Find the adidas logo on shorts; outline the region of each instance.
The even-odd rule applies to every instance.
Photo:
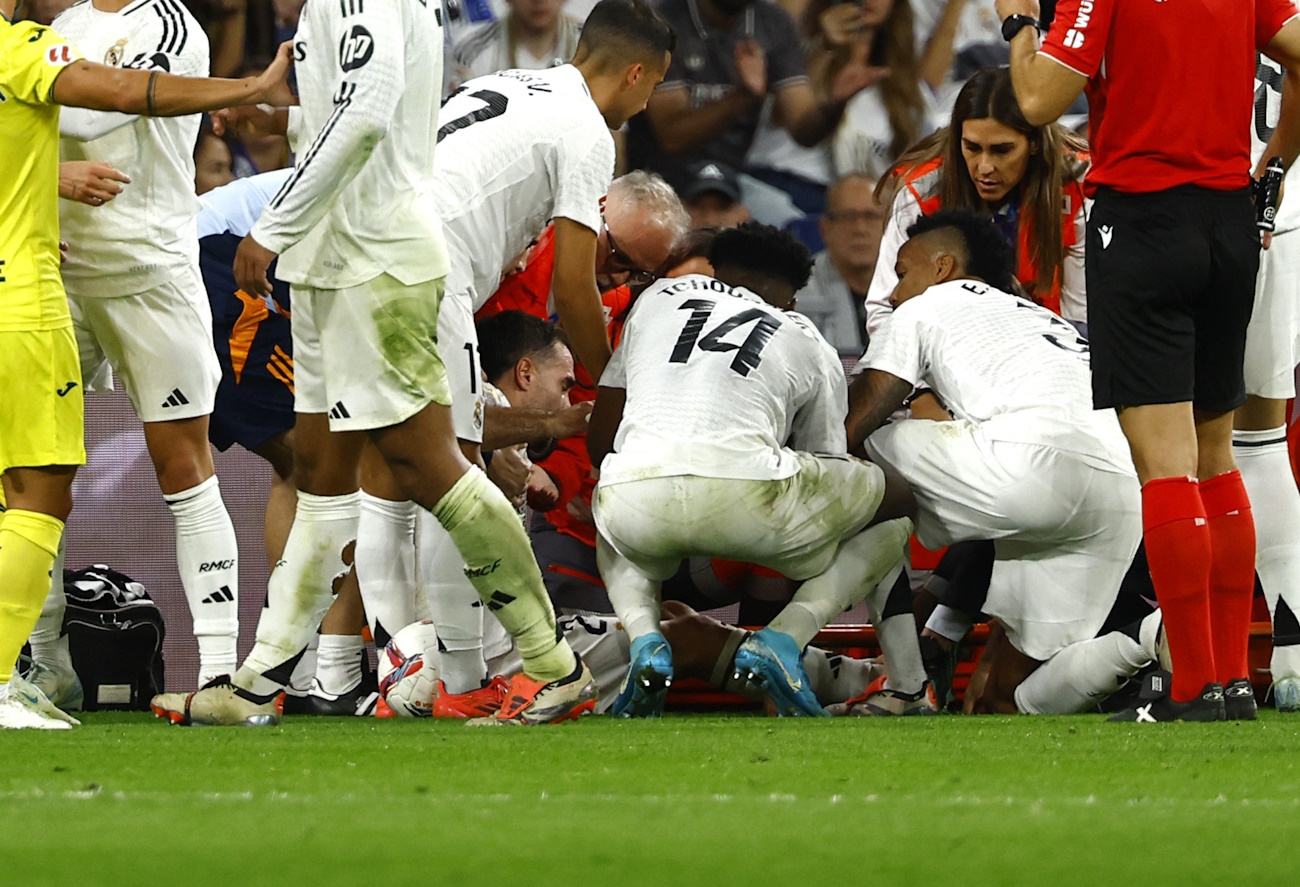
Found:
[[[350,418],[350,414],[342,402],[339,400],[329,412],[329,418],[334,419],[343,419]]]
[[[175,388],[161,406],[164,408],[176,407],[189,404],[188,400],[179,388]]]

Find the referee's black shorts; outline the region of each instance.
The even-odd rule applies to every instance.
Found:
[[[1088,220],[1085,258],[1094,404],[1097,409],[1191,401],[1196,408],[1217,413],[1233,410],[1245,401],[1243,364],[1247,324],[1251,315],[1261,246],[1249,190],[1225,192],[1182,186],[1159,192],[1133,195],[1099,188]]]

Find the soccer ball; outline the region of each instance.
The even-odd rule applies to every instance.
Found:
[[[426,620],[408,625],[392,637],[379,658],[377,672],[380,694],[394,714],[400,717],[431,717],[436,686],[439,679],[436,630],[432,622]]]

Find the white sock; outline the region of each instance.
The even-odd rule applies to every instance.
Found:
[[[450,535],[431,514],[423,513],[417,518],[419,577],[436,629],[439,645],[440,676],[448,693],[457,694],[479,689],[489,675],[483,648],[483,602],[478,592],[464,575],[465,562]]]
[[[969,631],[972,626],[972,621],[969,616],[944,604],[940,603],[935,608],[927,621],[925,628],[955,643],[961,641]]]
[[[193,488],[163,497],[175,520],[177,561],[181,580],[193,619],[193,630],[199,646],[200,658],[199,685],[218,675],[232,673],[237,663],[238,615],[238,555],[236,534],[220,493],[218,481],[214,475]]]
[[[804,666],[818,701],[825,705],[844,701],[860,695],[874,681],[885,673],[885,668],[874,659],[857,659],[839,654],[833,654],[814,646],[808,646],[805,651]]]
[[[66,555],[66,531],[61,538],[57,555],[51,571],[50,589],[35,628],[29,637],[33,660],[57,668],[72,668],[67,638],[62,629],[67,603],[63,580]]]
[[[285,687],[316,632],[334,597],[334,583],[345,577],[350,567],[343,559],[344,550],[355,540],[359,511],[359,493],[325,497],[299,492],[293,525],[287,538],[284,553],[268,581],[267,603],[259,618],[255,645],[235,676],[235,684],[256,697],[270,697]]]
[[[634,641],[647,634],[660,632],[661,583],[650,580],[614,549],[606,539],[597,533],[597,560],[599,572],[605,583],[610,601],[630,640]]]
[[[1153,658],[1140,644],[1124,633],[1116,631],[1096,638],[1069,645],[1038,668],[1016,688],[1014,695],[1018,711],[1027,714],[1072,714],[1086,710],[1117,690]]]
[[[769,628],[789,634],[801,648],[806,646],[821,629],[841,613],[867,597],[887,575],[891,574],[902,558],[912,529],[912,522],[905,517],[876,525],[841,543],[833,561],[826,571],[802,584],[792,600],[770,624]]]
[[[311,639],[306,649],[293,670],[285,688],[291,695],[304,696],[309,693],[315,680],[317,665],[317,651],[320,635],[314,634]]]
[[[1233,452],[1256,517],[1256,567],[1274,625],[1273,678],[1300,677],[1300,639],[1293,633],[1296,626],[1294,617],[1300,616],[1300,494],[1291,470],[1285,426],[1261,431],[1233,430]]]
[[[907,694],[914,694],[923,689],[927,676],[920,650],[915,618],[909,606],[889,606],[890,596],[896,593],[895,584],[906,579],[901,562],[890,574],[875,587],[865,600],[869,615],[884,656],[887,678],[886,687]],[[901,592],[907,595],[906,603],[910,605],[910,586],[901,586]]]
[[[415,524],[419,506],[409,501],[395,502],[372,496],[363,490],[360,494],[360,509],[355,556],[358,583],[368,622],[377,648],[382,648],[396,632],[415,620],[415,589],[417,584],[415,560]]]
[[[341,635],[323,634],[318,636],[317,660],[315,678],[316,686],[326,693],[337,696],[350,692],[360,684],[363,676],[363,665],[365,654],[365,642],[361,635]]]

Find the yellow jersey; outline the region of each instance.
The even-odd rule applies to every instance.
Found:
[[[56,79],[63,69],[81,57],[74,47],[51,29],[29,22],[11,23],[0,16],[0,331],[49,330],[70,326],[71,320],[59,269],[58,167],[59,163],[59,107],[51,101],[51,92]]]

